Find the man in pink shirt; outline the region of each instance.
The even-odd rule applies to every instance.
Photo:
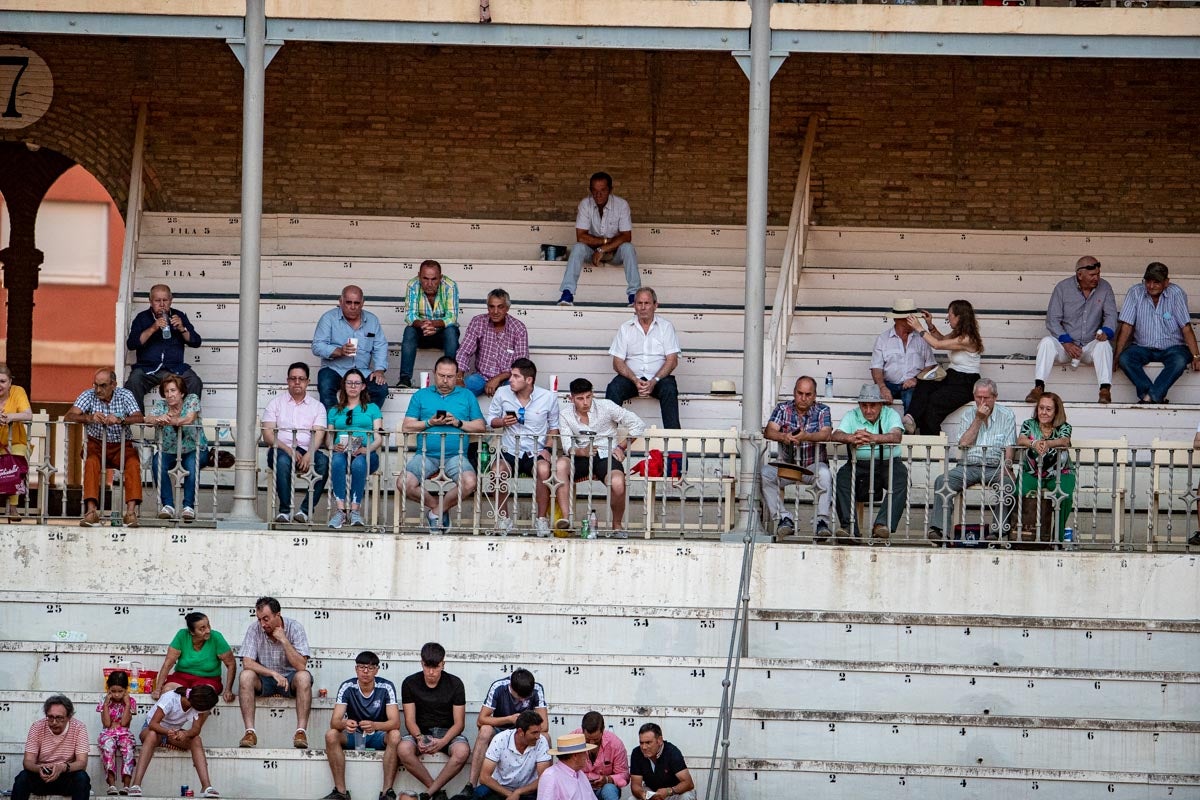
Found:
[[[85,725],[73,718],[74,708],[71,700],[62,695],[51,695],[43,704],[44,718],[35,721],[28,732],[21,771],[14,781],[11,797],[15,800],[27,800],[33,795],[65,796],[75,800],[89,800],[91,789],[87,771],[89,740]]]
[[[573,733],[557,737],[557,748],[549,750],[550,754],[557,757],[557,761],[543,772],[538,783],[537,796],[539,800],[593,800],[594,792],[590,783],[584,772],[591,751],[596,750],[596,745],[587,743],[583,734]]]
[[[327,424],[327,410],[318,400],[307,392],[310,378],[309,367],[305,362],[294,362],[287,371],[287,392],[275,395],[262,414],[262,433],[264,442],[270,447],[267,454],[268,467],[274,468],[278,507],[275,523],[294,522],[304,524],[309,521],[310,498],[307,492],[297,512],[291,516],[293,496],[292,475],[306,475],[311,468],[315,471],[311,495],[312,509],[316,508],[324,490],[328,473],[329,457],[321,447]]]
[[[597,749],[587,751],[584,773],[589,782],[595,797],[601,800],[618,800],[624,787],[629,783],[630,776],[627,755],[623,744],[617,735],[606,729],[603,715],[596,711],[589,711],[582,717],[582,727],[577,729],[573,733],[583,733],[586,742]]]

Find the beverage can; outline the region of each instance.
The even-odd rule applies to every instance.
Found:
[[[1081,359],[1077,358],[1073,358],[1070,362],[1071,369],[1073,370],[1077,369],[1080,365]]]
[[[325,688],[321,688],[318,694],[321,699],[326,699],[328,696],[328,690]]]
[[[524,424],[526,416],[525,409],[524,407],[519,407],[517,411],[518,424]]]
[[[187,796],[189,791],[190,791],[188,785],[181,785],[180,790],[180,796],[183,797]]]
[[[194,791],[189,788],[186,792],[184,796],[187,797],[194,797]]]
[[[1074,542],[1073,533],[1073,527],[1066,527],[1063,531],[1063,542]]]
[[[589,520],[585,517],[580,524],[580,539],[590,539],[590,527]]]

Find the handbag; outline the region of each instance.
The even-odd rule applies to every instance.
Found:
[[[941,381],[947,376],[947,372],[944,366],[938,364],[925,371],[917,374],[917,379],[921,381],[934,382]]]
[[[0,495],[27,495],[27,487],[26,478],[28,471],[28,464],[25,457],[12,454],[7,448],[3,448],[3,453],[0,453]]]

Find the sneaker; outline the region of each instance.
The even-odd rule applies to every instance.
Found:
[[[118,788],[114,785],[109,785],[105,794],[113,796],[120,794]]]
[[[219,798],[221,794],[213,787],[211,786],[204,789],[202,796],[206,798]]]
[[[332,791],[321,799],[324,800],[351,800],[351,794],[348,790],[344,792],[338,791],[335,787]],[[381,800],[384,796],[381,792],[380,796]]]
[[[545,517],[538,517],[535,521],[535,531],[537,536],[542,538],[551,536],[551,532],[548,519]]]
[[[819,519],[814,530],[814,541],[825,541],[831,536],[832,532],[827,521],[823,519]]]
[[[444,789],[440,789],[432,794],[431,800],[448,800],[448,796]]]
[[[942,530],[936,527],[930,527],[927,533],[927,539],[932,543],[939,546],[943,540],[943,534]]]
[[[427,509],[425,515],[427,528],[431,534],[440,534],[442,531],[441,519],[435,511]]]
[[[124,527],[135,528],[139,527],[139,518],[136,512],[132,513],[126,513],[122,516]]]
[[[629,539],[629,531],[622,529],[617,529],[612,532],[611,538],[620,539]]]
[[[307,750],[309,747],[306,732],[300,729],[297,729],[293,738],[293,748]]]
[[[473,797],[475,788],[474,785],[468,782],[458,794],[454,796],[455,800],[468,800]]]
[[[343,510],[336,510],[331,516],[328,523],[328,527],[335,529],[341,529],[346,521],[346,512]]]
[[[628,306],[632,307],[634,304],[636,293],[629,293],[627,296]]]
[[[1024,398],[1024,403],[1037,403],[1045,392],[1045,388],[1035,385]]]
[[[447,512],[442,515],[441,523],[442,525],[442,533],[446,533],[449,532],[451,525],[451,517],[449,512]]]
[[[558,303],[559,306],[573,306],[574,302],[574,296],[572,292],[568,290],[563,290]]]
[[[255,731],[251,730],[247,730],[241,739],[238,746],[241,748],[254,748],[257,744],[257,737]]]
[[[504,516],[500,516],[496,522],[496,529],[500,536],[507,536],[511,534],[513,530],[513,523],[510,517]]]
[[[161,519],[169,520],[174,518],[176,513],[174,508],[169,505],[164,505],[160,510],[158,514],[158,518]]]
[[[350,527],[364,527],[365,525],[364,521],[359,511],[350,511],[349,521]]]
[[[1187,541],[1188,546],[1196,547],[1200,547],[1200,531],[1195,531]]]
[[[777,524],[776,531],[776,535],[782,537],[791,536],[794,532],[794,524],[793,519],[787,516],[783,516]]]
[[[194,509],[188,506],[184,506],[181,512],[181,518],[183,522],[191,522],[195,520],[196,515]]]
[[[292,521],[296,523],[304,524],[308,523],[309,519],[307,514],[303,511],[297,511],[292,517]]]
[[[274,522],[278,523],[288,523],[292,520],[287,513],[280,513],[276,515]]]
[[[408,388],[412,388],[411,376],[401,375],[398,380],[396,384],[396,388],[400,388],[404,389]]]
[[[890,539],[890,529],[887,525],[879,524],[875,524],[872,529],[872,538],[886,541]]]
[[[558,531],[569,531],[571,528],[571,521],[565,517],[562,517],[554,522],[554,529]]]
[[[83,515],[80,521],[80,526],[85,527],[97,527],[102,524],[102,520],[98,510],[92,510]]]
[[[386,791],[381,794],[381,800],[397,800],[397,795],[394,789],[389,787]]]
[[[139,785],[133,785],[129,787],[128,792],[128,796],[137,796],[139,797],[143,795],[143,791]]]
[[[915,434],[917,431],[917,426],[913,417],[906,413],[902,418],[902,423],[905,433],[911,435]]]

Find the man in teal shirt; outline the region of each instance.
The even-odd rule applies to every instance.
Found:
[[[409,499],[423,504],[425,522],[432,533],[440,533],[449,529],[449,511],[474,493],[477,485],[477,476],[467,452],[469,443],[467,433],[484,433],[485,425],[475,394],[457,384],[458,368],[454,357],[444,355],[436,362],[432,385],[416,392],[409,401],[402,428],[405,433],[417,433],[416,452],[409,457],[404,475],[396,482]],[[456,484],[439,496],[424,490],[423,481],[439,472]]]
[[[853,447],[853,458],[839,469],[836,480],[836,503],[837,515],[842,527],[837,536],[859,539],[861,535],[854,509],[856,502],[868,503],[868,514],[872,507],[877,508],[870,538],[885,540],[897,529],[907,503],[907,470],[903,463],[900,446],[903,433],[903,424],[899,414],[884,402],[878,386],[872,383],[864,383],[860,391],[857,408],[847,412],[832,435],[834,441]]]

